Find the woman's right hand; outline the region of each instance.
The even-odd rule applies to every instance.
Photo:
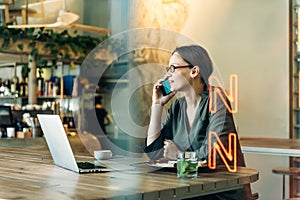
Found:
[[[165,96],[164,97],[160,88],[162,86],[162,82],[168,78],[167,76],[162,79],[160,79],[154,84],[153,91],[152,100],[152,104],[159,104],[163,106],[173,97],[176,93],[177,92],[173,91],[169,94]]]

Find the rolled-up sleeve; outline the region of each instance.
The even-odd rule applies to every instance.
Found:
[[[147,153],[148,157],[152,160],[155,160],[163,157],[163,151],[164,141],[165,139],[169,139],[172,140],[173,138],[172,130],[173,114],[173,103],[168,110],[168,111],[165,122],[162,126],[161,132],[158,138],[155,140],[149,145],[145,147],[144,148],[144,152]]]

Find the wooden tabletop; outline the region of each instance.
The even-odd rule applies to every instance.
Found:
[[[240,142],[243,153],[250,153],[261,154],[272,155],[287,156],[291,156],[300,157],[300,141],[299,139],[295,139],[273,138],[260,138],[240,137]]]
[[[179,179],[174,172],[141,170],[142,166],[133,171],[118,171],[103,173],[80,174],[55,166],[48,149],[36,146],[26,148],[14,147],[0,147],[0,186],[0,199],[125,199],[141,199],[146,200],[161,199],[180,199],[183,197],[192,197],[197,196],[240,188],[245,184],[254,182],[258,180],[258,171],[247,168],[239,168],[236,173],[230,173],[225,170],[221,171],[199,173],[198,179]]]

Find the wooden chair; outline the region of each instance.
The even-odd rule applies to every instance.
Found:
[[[32,8],[30,8],[30,4],[27,9],[26,6],[27,5],[24,5],[20,7],[16,7],[12,6],[9,7],[9,11],[10,21],[14,21],[17,25],[17,17],[22,17],[22,24],[28,24],[28,18],[42,18],[42,23],[44,24],[46,23],[44,7],[44,0],[40,0],[40,2],[34,3],[40,5],[40,12],[37,12],[37,10]]]
[[[300,200],[300,198],[290,198],[286,199],[285,196],[285,175],[292,176],[300,176],[300,168],[290,167],[275,167],[277,168],[273,168],[272,171],[273,173],[283,175],[283,179],[282,192],[282,199],[285,200]]]

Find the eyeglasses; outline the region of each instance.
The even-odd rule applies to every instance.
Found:
[[[169,72],[173,73],[174,72],[176,68],[187,68],[185,67],[191,68],[195,66],[191,65],[181,66],[176,66],[172,65],[168,67],[166,67],[166,71]]]

